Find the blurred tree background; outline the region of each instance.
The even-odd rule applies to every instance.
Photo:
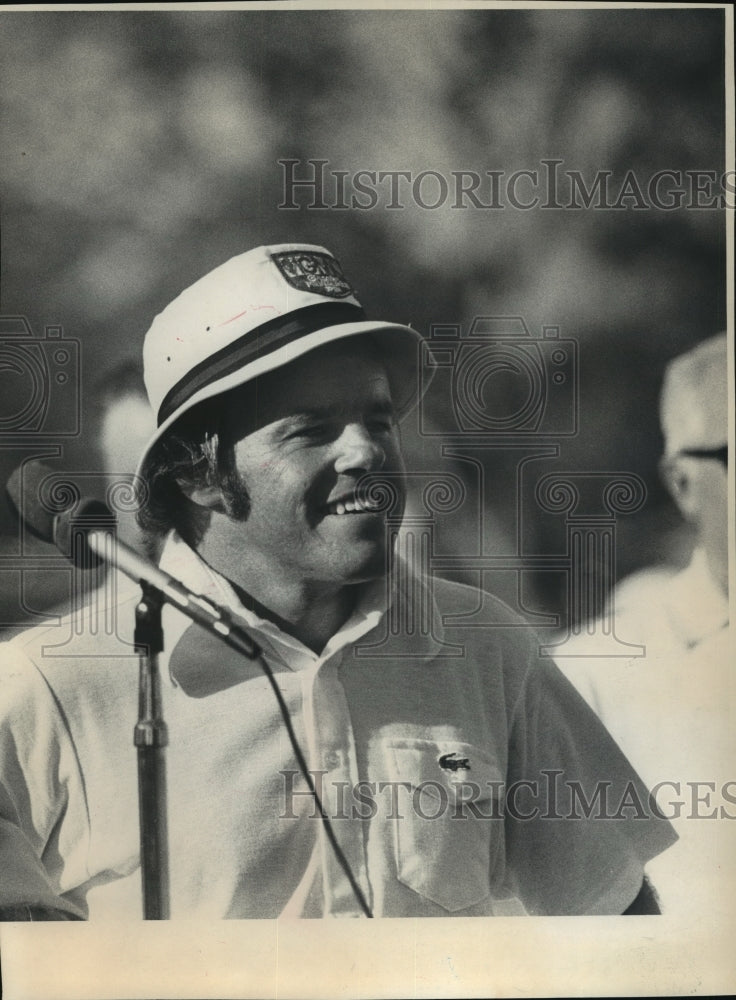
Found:
[[[284,159],[298,160],[297,177],[309,175],[308,159],[326,160],[326,171],[399,170],[436,173],[536,170],[549,158],[592,181],[597,171],[612,171],[618,188],[629,169],[645,182],[659,170],[724,172],[724,11],[709,9],[426,10],[411,10],[46,11],[1,13],[3,136],[0,166],[2,314],[27,316],[37,338],[52,324],[81,342],[83,433],[63,444],[68,468],[95,468],[97,423],[92,386],[120,362],[139,357],[143,336],[154,314],[192,281],[230,256],[263,242],[320,242],[336,252],[371,316],[410,322],[425,334],[439,322],[467,327],[475,316],[522,316],[535,337],[546,324],[580,344],[579,434],[561,441],[559,458],[539,472],[566,469],[631,470],[647,482],[648,502],[638,515],[620,521],[618,575],[650,561],[681,558],[676,517],[658,481],[656,463],[661,448],[655,404],[665,362],[726,324],[725,211],[623,207],[616,210],[453,207],[453,196],[433,210],[404,197],[404,208],[389,208],[385,193],[371,210],[309,209],[310,191],[297,191],[298,209],[284,209]],[[485,454],[490,543],[512,549],[519,514],[513,474],[518,454]],[[565,611],[561,578],[529,573],[525,580],[530,607]],[[559,551],[560,541],[532,511],[524,523],[527,552]],[[438,442],[406,429],[408,451],[427,468],[438,461]],[[9,413],[26,390],[11,367],[0,372]],[[3,479],[21,459],[27,442],[6,436],[9,445],[0,451]],[[441,429],[452,422],[448,399],[431,395],[430,418]],[[458,519],[445,527],[446,547],[464,549]],[[1,512],[9,552],[18,529],[7,504]],[[499,579],[488,584],[510,597],[516,582]],[[422,189],[426,203],[437,197],[429,181]]]

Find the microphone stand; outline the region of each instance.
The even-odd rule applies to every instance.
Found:
[[[91,555],[121,571],[142,586],[142,597],[136,610],[135,644],[140,656],[139,721],[135,728],[134,738],[138,753],[141,859],[145,919],[169,919],[168,852],[164,750],[167,744],[167,732],[162,712],[158,657],[164,646],[160,612],[164,603],[170,604],[248,659],[258,661],[272,689],[300,770],[315,800],[326,836],[365,916],[372,917],[372,912],[339,844],[296,736],[282,692],[258,644],[234,621],[228,611],[203,596],[192,593],[181,583],[142,557],[131,548],[110,535],[110,527],[115,523],[110,511],[98,501],[85,501],[70,522],[61,515],[56,518],[54,532],[56,544],[65,552],[69,533],[82,535],[86,544],[84,557]]]
[[[98,500],[86,499],[72,510],[57,514],[49,524],[48,510],[25,513],[22,469],[7,482],[11,501],[33,533],[54,544],[81,569],[91,569],[103,562],[121,571],[142,586],[142,595],[136,610],[135,647],[140,656],[139,718],[134,730],[134,743],[138,751],[140,846],[144,919],[169,919],[169,883],[165,760],[164,752],[169,739],[163,717],[158,657],[163,648],[162,607],[167,602],[245,657],[258,662],[276,700],[296,761],[318,809],[324,832],[365,916],[372,917],[370,906],[340,846],[298,740],[283,693],[261,649],[227,611],[201,595],[196,595],[115,537],[116,520],[109,508]],[[36,466],[30,479],[38,491],[51,471],[40,463],[30,463]]]
[[[139,806],[140,842],[144,920],[165,920],[169,918],[168,842],[166,796],[165,748],[168,744],[168,735],[162,707],[158,655],[163,649],[163,633],[161,617],[162,599],[160,591],[143,582],[141,599],[135,610],[135,646],[139,656],[139,718],[134,730],[134,743],[137,749]]]
[[[163,715],[158,657],[163,648],[162,605],[169,603],[247,658],[255,660],[261,656],[260,646],[235,622],[227,611],[205,597],[190,592],[184,585],[155,566],[119,540],[110,538],[108,513],[107,530],[101,529],[100,507],[92,501],[84,511],[75,516],[72,531],[83,535],[87,548],[94,556],[121,571],[142,586],[142,597],[136,608],[134,643],[139,656],[139,718],[134,730],[134,744],[137,748],[141,868],[144,920],[169,920],[169,880],[165,756],[168,734]]]

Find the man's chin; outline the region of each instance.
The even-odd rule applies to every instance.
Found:
[[[390,568],[390,559],[382,546],[380,550],[367,553],[361,558],[357,558],[341,565],[338,571],[339,578],[346,585],[353,585],[367,583],[386,576]]]

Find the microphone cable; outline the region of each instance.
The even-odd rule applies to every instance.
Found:
[[[26,506],[23,497],[41,497],[44,483],[55,475],[54,470],[37,460],[20,466],[9,478],[6,490],[13,506],[34,535],[56,546],[83,569],[105,562],[116,567],[137,582],[147,581],[173,606],[238,652],[257,663],[272,688],[297,764],[317,807],[328,841],[364,915],[372,919],[373,914],[340,846],[315,784],[293,727],[290,713],[274,675],[259,646],[240,626],[232,630],[230,615],[201,596],[188,599],[186,588],[124,544],[118,542],[114,534],[115,520],[108,507],[96,500],[81,501],[73,517],[67,513],[55,516],[38,501]],[[116,544],[116,557],[111,559],[108,551],[101,555],[88,545],[90,536],[85,533],[85,544],[75,552],[71,537],[86,517],[92,519],[86,523],[87,532],[103,527],[107,531],[112,529]]]
[[[342,850],[337,840],[333,827],[325,810],[292,724],[290,712],[274,675],[260,648],[256,655],[252,658],[258,665],[266,677],[274,693],[287,734],[301,773],[316,804],[327,837],[336,858],[352,889],[353,893],[366,917],[373,918],[373,914]]]

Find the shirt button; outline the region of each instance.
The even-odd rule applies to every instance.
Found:
[[[335,770],[341,766],[341,754],[337,751],[328,751],[324,759],[325,767],[329,770]]]

